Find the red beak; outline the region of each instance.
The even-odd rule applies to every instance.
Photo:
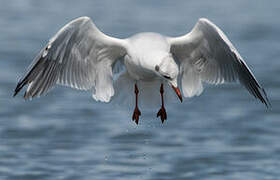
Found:
[[[171,85],[173,89],[177,95],[181,102],[183,101],[181,93],[179,88],[177,87],[173,87],[175,86]]]

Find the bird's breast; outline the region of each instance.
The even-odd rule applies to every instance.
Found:
[[[129,58],[131,57],[126,56],[124,60],[125,65],[128,72],[131,77],[136,80],[150,81],[155,79],[158,78],[154,71],[153,71],[142,63],[141,62],[140,60],[134,59]]]

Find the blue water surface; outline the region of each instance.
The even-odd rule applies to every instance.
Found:
[[[279,13],[280,1],[275,0],[265,1],[242,0],[228,1],[221,0],[209,1],[196,0],[182,1],[136,1],[126,0],[112,1],[106,0],[100,1],[50,0],[46,1],[28,0],[0,0],[0,179],[7,180],[55,180],[109,180],[140,180],[145,179],[158,180],[205,179],[209,180],[240,179],[252,180],[279,179],[280,169],[280,82],[279,78],[280,70],[280,28]],[[138,126],[131,120],[131,112],[114,106],[110,104],[98,103],[93,100],[90,92],[83,92],[63,87],[57,87],[45,96],[31,101],[25,101],[21,97],[11,98],[17,82],[38,52],[59,29],[69,21],[80,16],[89,16],[102,31],[109,35],[121,38],[125,38],[141,31],[153,31],[172,36],[182,35],[190,31],[200,16],[211,20],[222,29],[237,48],[259,81],[265,88],[272,104],[272,109],[267,110],[264,105],[255,100],[245,89],[238,85],[207,86],[202,95],[188,100],[183,103],[172,104],[167,105],[168,119],[163,125],[156,117],[157,108],[144,111]]]

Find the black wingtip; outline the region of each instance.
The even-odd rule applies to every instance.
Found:
[[[14,91],[13,97],[15,97],[18,93],[20,91],[19,86],[19,84],[18,84]]]
[[[247,89],[254,97],[258,99],[265,105],[267,109],[271,108],[272,106],[263,87],[261,86],[255,78],[254,76],[244,62],[235,55],[236,58],[239,59],[240,65],[239,70],[240,68],[240,72],[245,76],[240,79],[239,77],[239,80],[243,81],[243,83]]]
[[[25,85],[21,80],[17,85],[14,91],[13,97],[15,97],[20,91],[24,86]]]
[[[267,94],[265,90],[264,89],[263,87],[262,90],[262,91],[265,97],[264,102],[263,102],[266,106],[267,110],[268,109],[272,108],[272,106],[267,96]]]

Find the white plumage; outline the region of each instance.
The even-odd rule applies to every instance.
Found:
[[[190,97],[201,94],[203,90],[203,83],[220,84],[226,82],[234,82],[238,81],[254,96],[268,107],[269,103],[264,90],[257,81],[248,67],[233,45],[219,28],[207,19],[200,19],[190,33],[180,37],[168,37],[155,33],[141,33],[126,39],[119,39],[108,36],[99,31],[92,21],[87,17],[82,17],[72,21],[63,27],[49,42],[33,61],[27,73],[20,81],[15,90],[15,96],[25,85],[29,85],[24,96],[26,98],[32,98],[46,93],[56,84],[64,85],[81,90],[91,90],[93,98],[98,101],[109,102],[114,94],[116,89],[121,89],[136,83],[150,84],[148,82],[156,82],[157,86],[161,83],[168,84],[175,87],[181,86],[184,97]],[[124,74],[118,77],[123,79],[113,78],[113,67],[119,59],[123,59],[125,70]],[[151,95],[151,91],[159,91],[152,86],[142,89],[140,84],[141,91],[145,91]],[[152,96],[148,100],[152,101]],[[122,84],[121,88],[118,84]]]

